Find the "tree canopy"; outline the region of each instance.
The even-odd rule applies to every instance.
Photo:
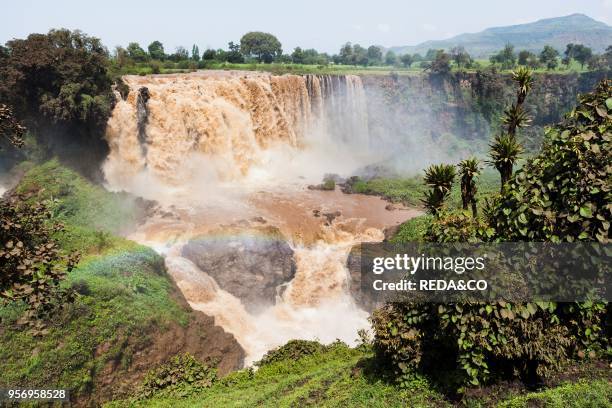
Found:
[[[272,34],[261,32],[251,32],[244,34],[240,41],[240,51],[245,55],[255,57],[260,62],[270,63],[276,58],[282,56],[282,46],[279,40]]]

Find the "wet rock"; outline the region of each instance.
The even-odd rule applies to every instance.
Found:
[[[331,225],[336,218],[340,216],[341,216],[341,212],[338,209],[337,211],[328,213],[322,213],[322,216],[326,218],[326,225]]]
[[[222,289],[239,298],[249,311],[257,311],[274,304],[283,286],[292,280],[296,271],[296,265],[293,255],[293,251],[280,235],[242,233],[237,236],[196,239],[187,243],[182,250],[183,256],[193,262],[204,272],[213,278]]]

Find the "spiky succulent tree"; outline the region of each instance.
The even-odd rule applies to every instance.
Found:
[[[527,95],[531,89],[533,84],[533,78],[531,70],[527,67],[521,66],[517,70],[513,71],[512,76],[514,81],[518,83],[519,86],[517,92],[517,105],[521,106],[524,102]]]
[[[445,200],[448,198],[455,176],[455,170],[454,166],[445,164],[440,164],[438,165],[432,165],[427,169],[425,171],[424,183],[432,188],[425,193],[425,199],[422,201],[428,212],[435,216],[438,216],[444,205]]]
[[[459,171],[461,178],[461,193],[463,210],[467,210],[471,204],[472,213],[474,217],[477,217],[477,203],[476,198],[477,188],[475,178],[479,176],[480,172],[479,160],[475,158],[463,159],[458,165]]]
[[[520,67],[512,73],[512,78],[518,85],[516,102],[506,109],[502,117],[502,122],[506,127],[505,134],[499,135],[494,138],[490,145],[490,152],[491,160],[488,162],[499,171],[501,180],[501,191],[503,192],[505,184],[512,177],[513,167],[523,150],[516,138],[516,132],[518,128],[529,126],[531,119],[523,107],[524,102],[533,84],[533,79],[531,70],[526,67]]]
[[[504,111],[504,115],[502,117],[502,123],[507,126],[507,131],[508,135],[515,136],[518,128],[526,127],[531,123],[531,119],[527,113],[521,105],[517,104],[513,104]]]
[[[519,142],[517,141],[515,136],[509,135],[502,135],[500,136],[496,136],[490,146],[490,154],[491,160],[488,162],[491,164],[499,171],[501,179],[501,191],[503,191],[505,184],[509,181],[512,176],[513,171],[513,167],[523,150]]]

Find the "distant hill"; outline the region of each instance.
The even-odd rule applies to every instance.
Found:
[[[526,49],[532,51],[539,51],[546,45],[551,45],[562,52],[568,43],[579,43],[589,46],[596,52],[602,52],[607,46],[612,45],[612,27],[602,22],[597,21],[583,14],[573,14],[568,16],[538,20],[532,23],[501,27],[489,28],[478,33],[466,33],[444,40],[437,40],[429,41],[413,46],[398,46],[389,48],[398,54],[411,53],[419,53],[423,55],[429,49],[449,49],[455,46],[463,46],[473,57],[487,57],[504,47],[507,42],[514,45],[516,50]]]

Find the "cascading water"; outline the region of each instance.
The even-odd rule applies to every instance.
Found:
[[[317,338],[325,342],[341,339],[352,344],[358,329],[367,327],[367,314],[356,307],[348,295],[346,259],[351,246],[358,242],[383,240],[382,228],[407,219],[413,213],[386,211],[384,202],[378,198],[308,190],[303,187],[310,180],[320,181],[325,172],[348,173],[369,156],[368,123],[365,94],[358,76],[280,75],[209,71],[184,75],[130,76],[123,78],[130,90],[126,99],[118,102],[108,123],[107,131],[110,153],[103,167],[109,189],[127,191],[159,202],[163,209],[132,234],[131,238],[150,245],[166,255],[166,268],[193,307],[215,317],[217,323],[233,334],[247,352],[247,363],[257,360],[269,349],[294,338]],[[196,238],[203,242],[217,236],[233,236],[228,247],[242,252],[244,242],[235,238],[237,233],[280,238],[289,241],[296,267],[295,276],[277,287],[276,301],[262,309],[251,310],[235,295],[240,288],[222,288],[212,275],[224,278],[223,273],[237,273],[229,270],[202,270],[197,263],[185,257],[183,248]],[[339,211],[332,221],[315,214]],[[244,280],[267,278],[249,274],[245,271]],[[213,264],[222,269],[227,263],[217,261]],[[209,267],[210,259],[199,262]]]

